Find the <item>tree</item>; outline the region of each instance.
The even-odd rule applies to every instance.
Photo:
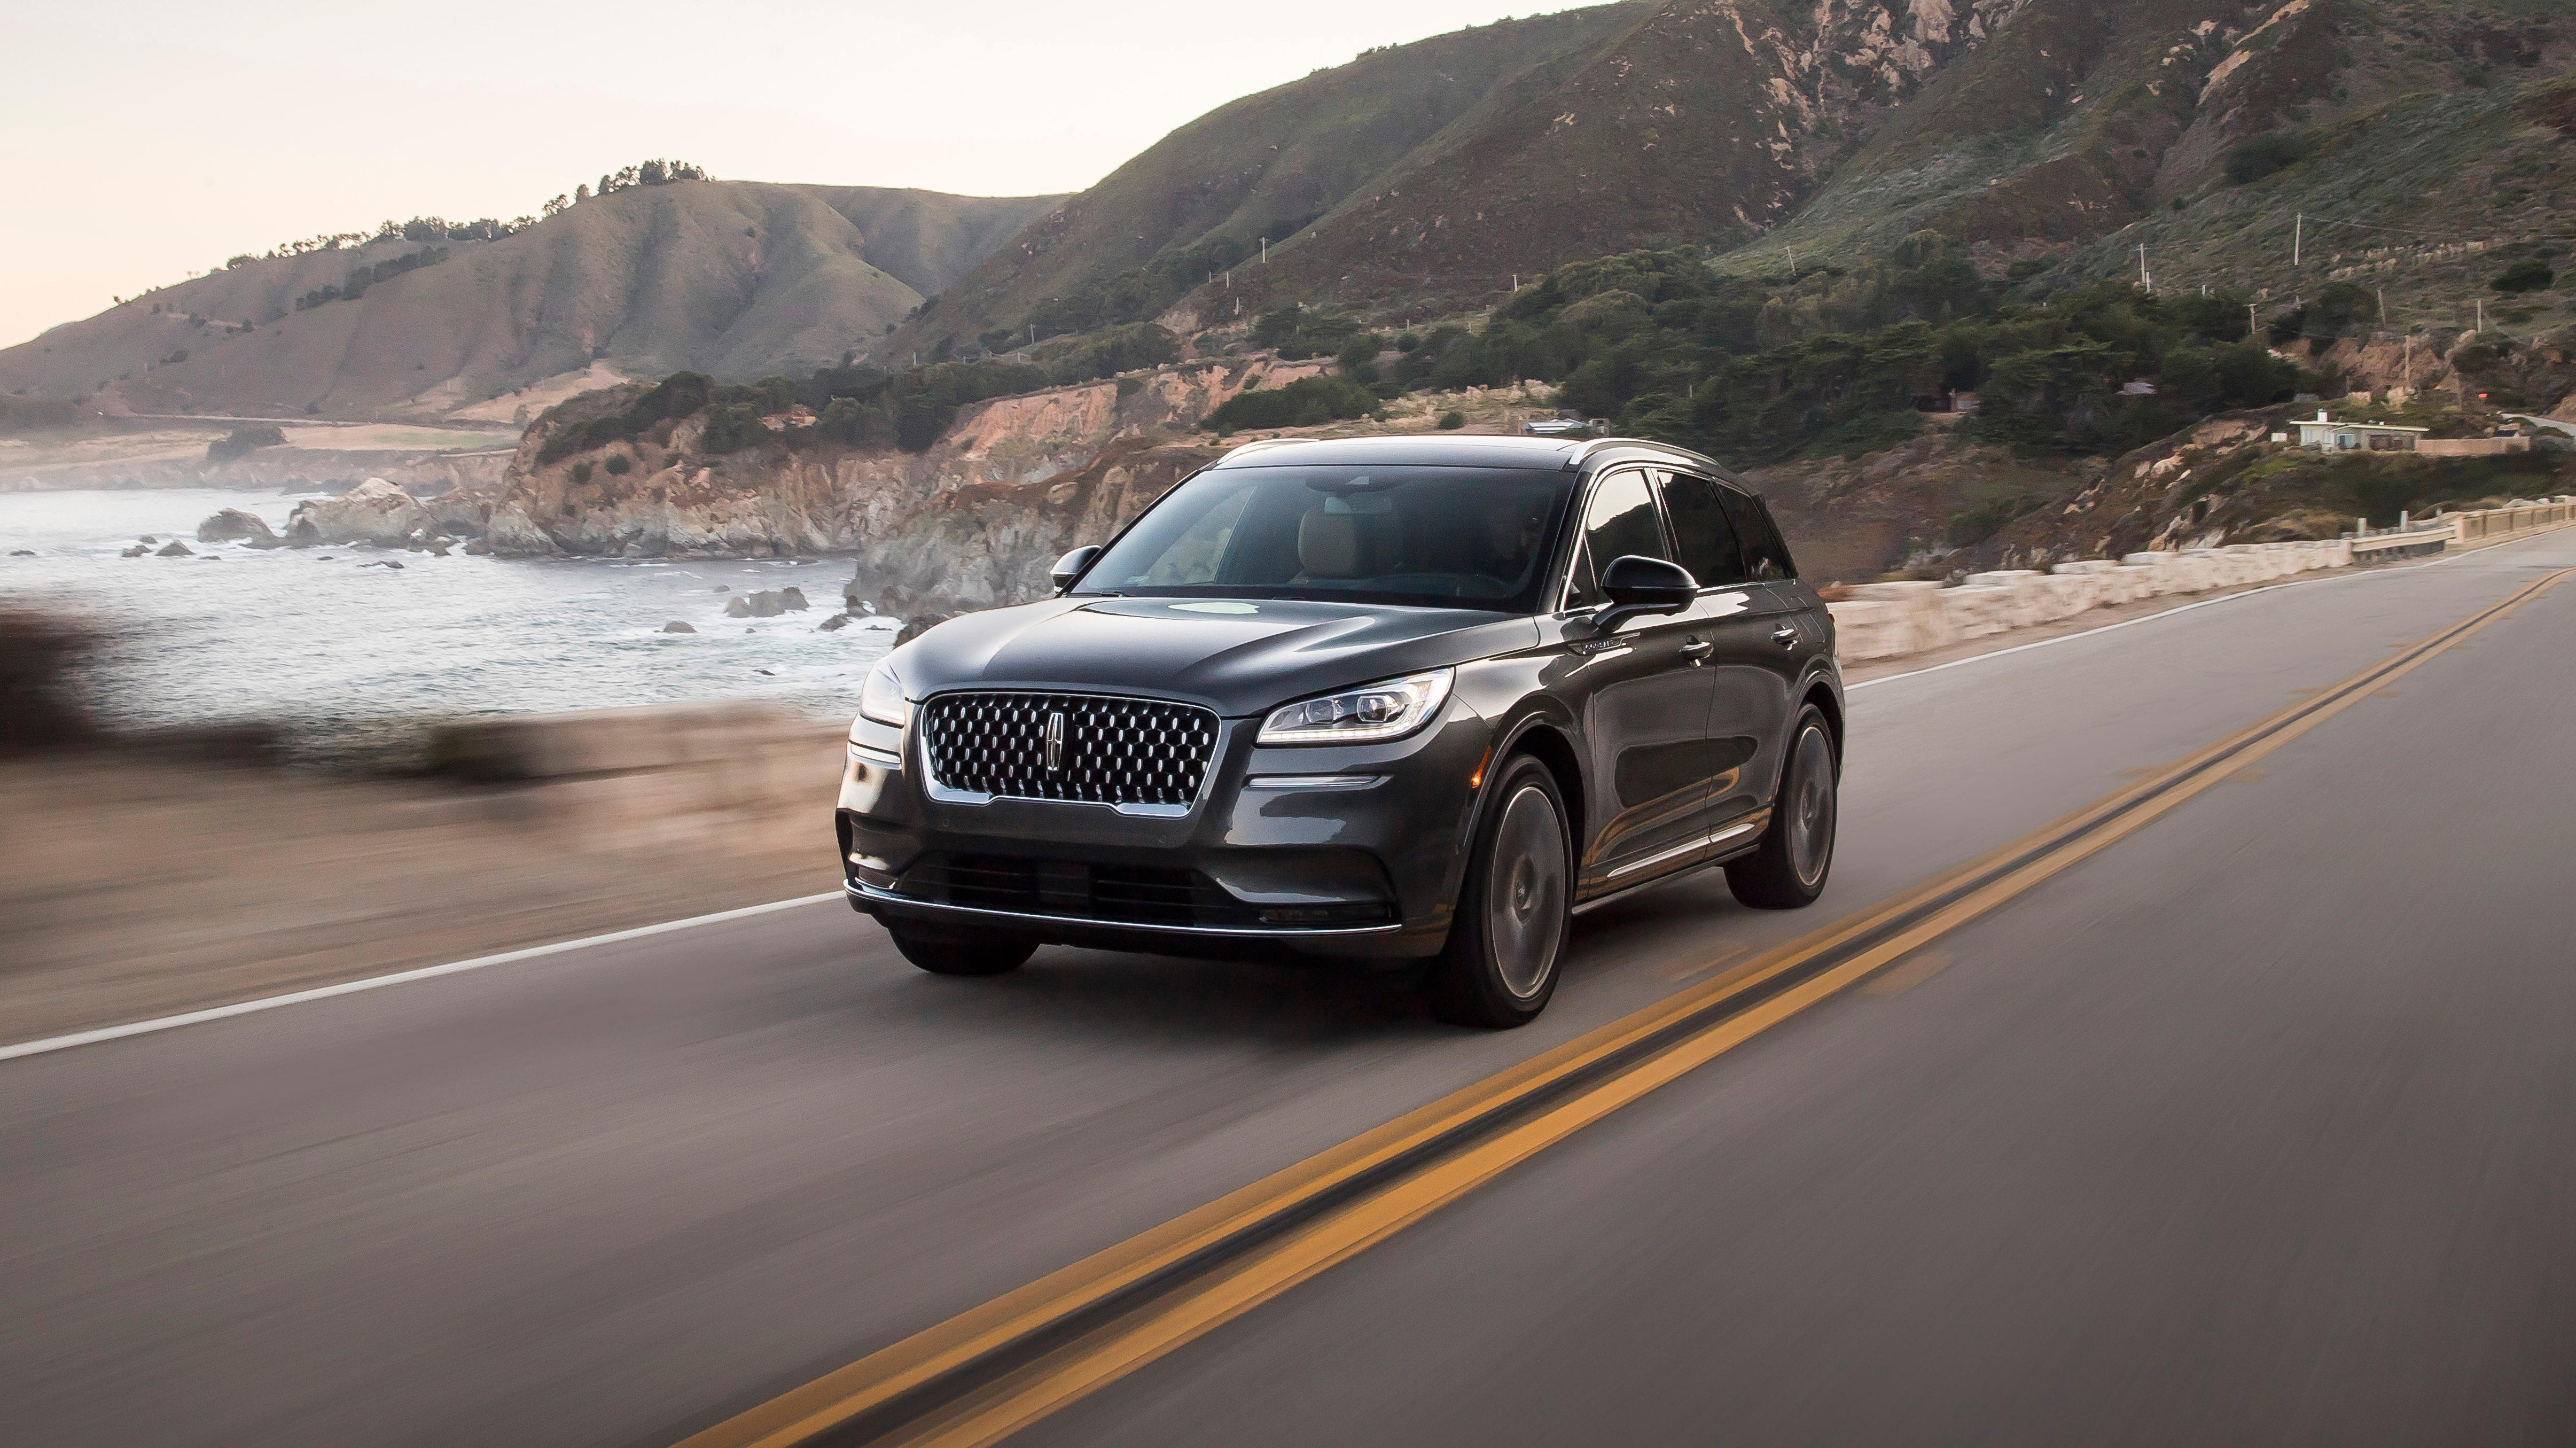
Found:
[[[579,184],[574,190],[572,198],[574,204],[589,200],[592,195],[591,188],[586,184]]]

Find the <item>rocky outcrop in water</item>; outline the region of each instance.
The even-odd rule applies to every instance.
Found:
[[[409,547],[418,535],[436,535],[439,526],[433,512],[408,493],[381,478],[371,478],[342,495],[299,502],[288,518],[284,537],[291,546],[364,544],[389,548]]]
[[[225,508],[204,520],[195,532],[198,542],[244,541],[255,547],[278,547],[282,541],[263,519],[239,509]]]

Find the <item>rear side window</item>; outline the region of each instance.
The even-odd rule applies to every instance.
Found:
[[[1752,496],[1720,488],[1722,503],[1739,536],[1749,577],[1755,581],[1789,580],[1797,577],[1795,565],[1763,502]]]
[[[1674,533],[1678,561],[1704,589],[1744,583],[1748,578],[1745,555],[1720,498],[1721,489],[1710,479],[1675,473],[1666,477],[1663,494]]]
[[[1584,517],[1583,547],[1575,560],[1567,594],[1567,608],[1589,608],[1605,601],[1598,585],[1598,573],[1619,556],[1636,555],[1670,561],[1652,493],[1642,472],[1630,471],[1610,475],[1597,486]]]

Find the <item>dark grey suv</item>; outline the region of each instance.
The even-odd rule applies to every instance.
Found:
[[[1502,1027],[1533,1019],[1552,994],[1573,913],[1684,871],[1722,862],[1737,898],[1757,907],[1803,907],[1824,889],[1833,849],[1844,712],[1829,613],[1796,570],[1762,501],[1704,456],[1647,442],[1448,436],[1251,443],[1181,482],[1103,547],[1078,548],[1056,567],[1056,599],[954,618],[893,652],[867,676],[836,813],[848,895],[924,970],[965,976],[1012,970],[1045,942],[1205,956],[1257,952],[1427,959],[1434,1003],[1448,1019]]]

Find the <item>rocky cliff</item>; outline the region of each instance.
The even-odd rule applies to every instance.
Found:
[[[1166,489],[1222,454],[1223,447],[1130,439],[1113,445],[1087,468],[1045,481],[970,484],[941,493],[859,548],[853,580],[844,591],[851,612],[874,611],[912,621],[1045,598],[1051,564],[1073,547],[1105,541]]]
[[[964,408],[934,446],[919,453],[800,440],[812,420],[792,412],[768,418],[774,441],[721,454],[707,453],[703,415],[663,422],[639,437],[548,459],[548,445],[566,431],[624,408],[644,390],[634,385],[585,395],[548,412],[525,434],[491,509],[488,540],[494,552],[508,555],[667,556],[781,556],[865,549],[892,535],[906,518],[946,493],[975,486],[1036,484],[1091,468],[1113,446],[1189,425],[1224,400],[1251,386],[1274,386],[1324,370],[1322,362],[1288,362],[1258,355],[1184,363],[1140,374],[984,401]]]

